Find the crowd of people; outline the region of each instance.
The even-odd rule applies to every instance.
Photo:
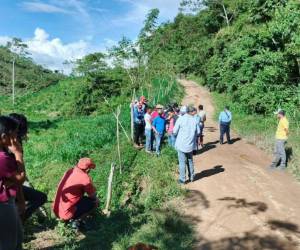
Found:
[[[170,104],[165,109],[162,105],[158,104],[154,107],[151,107],[144,96],[143,96],[131,104],[133,114],[134,130],[134,146],[139,149],[144,148],[146,153],[153,154],[160,157],[162,144],[166,138],[168,145],[176,149],[178,153],[179,169],[180,174],[178,182],[182,184],[186,183],[185,171],[186,164],[188,165],[189,181],[194,181],[194,176],[193,155],[202,147],[204,147],[203,137],[206,115],[203,105],[198,105],[198,110],[193,106],[180,106],[176,103]],[[228,142],[230,142],[230,124],[232,116],[228,108],[226,108],[220,115],[220,123],[223,128],[221,134],[222,140],[219,141],[223,144],[223,137],[226,133]],[[143,143],[145,136],[145,146]]]
[[[36,211],[44,205],[47,200],[46,194],[34,189],[30,184],[26,176],[26,170],[23,157],[23,143],[27,140],[28,124],[26,117],[20,114],[11,114],[7,116],[0,116],[0,250],[9,250],[22,249],[22,224]],[[179,172],[178,184],[185,184],[187,181],[193,182],[195,177],[194,170],[193,156],[197,150],[206,146],[203,139],[206,116],[203,105],[199,105],[198,110],[192,106],[185,106],[179,107],[175,102],[165,108],[159,104],[154,107],[149,106],[145,97],[141,97],[140,100],[131,104],[134,127],[134,146],[139,149],[144,148],[147,153],[160,157],[162,145],[165,141],[178,152]],[[99,201],[96,195],[96,189],[88,173],[97,166],[90,158],[81,158],[75,166],[66,171],[59,183],[52,207],[54,213],[57,218],[72,225],[76,230],[84,225],[84,219],[98,207]],[[284,110],[278,110],[276,114],[279,120],[276,136],[275,151],[275,156],[270,168],[274,170],[279,164],[279,169],[285,169],[286,161],[285,144],[287,140],[289,124]],[[224,135],[226,135],[227,143],[231,145],[230,130],[232,115],[228,106],[219,114],[220,136],[220,144],[224,144]],[[188,181],[186,178],[186,167],[188,171]]]

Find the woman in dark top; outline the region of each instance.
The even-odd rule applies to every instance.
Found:
[[[22,146],[17,139],[17,133],[18,125],[16,121],[11,118],[3,116],[0,116],[0,250],[11,250],[22,249],[22,226],[15,202],[17,195],[20,200],[22,200],[22,193],[18,187],[25,181],[25,177]]]

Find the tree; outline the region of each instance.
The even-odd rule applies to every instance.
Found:
[[[23,39],[17,38],[13,38],[11,41],[7,42],[6,46],[9,50],[18,55],[24,57],[28,56],[29,54],[27,50],[28,49],[28,45],[21,40]]]
[[[106,57],[103,53],[97,52],[98,53],[94,53],[87,55],[81,59],[77,59],[75,62],[75,65],[74,72],[80,75],[86,76],[89,74],[93,74],[95,75],[100,74],[105,70],[106,70],[108,66],[107,65],[106,60],[105,62]]]

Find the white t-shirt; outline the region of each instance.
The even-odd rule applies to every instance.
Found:
[[[198,113],[198,114],[200,118],[200,122],[204,123],[206,119],[206,112],[203,110]]]
[[[152,129],[151,120],[151,115],[147,113],[144,115],[145,125],[145,129],[147,129],[151,130]]]

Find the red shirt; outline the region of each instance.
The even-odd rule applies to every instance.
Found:
[[[6,188],[3,182],[6,178],[12,177],[16,172],[18,167],[17,164],[16,160],[6,152],[2,151],[0,151],[0,202],[5,202],[11,197],[16,197],[16,195],[18,188],[16,185]]]
[[[89,175],[78,167],[75,167],[68,170],[64,175],[59,184],[55,199],[53,205],[53,210],[56,216],[63,220],[69,220],[74,216],[76,208],[75,207],[76,203],[83,197],[86,192],[89,196],[95,194],[96,190]]]

